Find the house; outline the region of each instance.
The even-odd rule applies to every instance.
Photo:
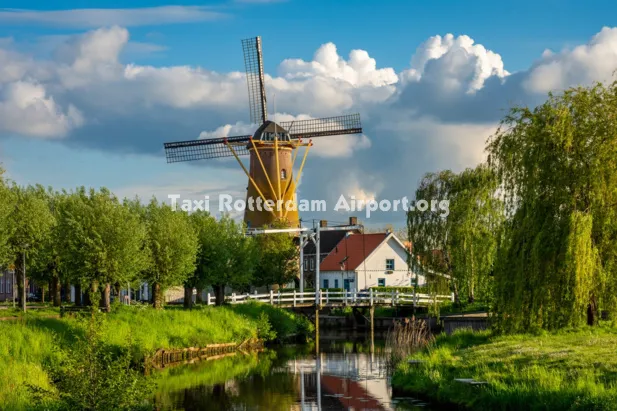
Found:
[[[13,299],[13,295],[14,271],[12,270],[0,270],[0,301],[8,301]]]
[[[360,230],[356,229],[356,230],[347,231],[343,230],[327,231],[320,232],[320,263],[324,260],[342,239],[343,240],[348,233],[359,234]],[[314,287],[316,252],[315,244],[311,241],[309,241],[304,248],[303,257],[303,267],[304,277],[308,287]],[[357,225],[357,217],[349,217],[349,225]],[[327,227],[329,223],[325,220],[320,220],[319,223],[320,227]]]
[[[379,286],[414,286],[416,275],[407,264],[409,249],[391,232],[384,233],[358,234],[347,234],[324,259],[320,265],[320,287],[325,288],[342,288],[349,291],[356,291]],[[418,285],[423,285],[425,281],[424,276],[418,275]]]

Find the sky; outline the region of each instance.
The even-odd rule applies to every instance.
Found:
[[[340,195],[362,199],[397,199],[412,196],[424,173],[448,169],[459,171],[484,161],[484,144],[511,105],[538,105],[550,92],[612,79],[617,63],[617,3],[605,1],[431,2],[403,1],[232,0],[217,2],[132,1],[130,5],[117,1],[0,1],[0,161],[8,177],[20,184],[41,184],[69,190],[78,186],[107,187],[122,197],[156,198],[168,202],[168,193],[194,199],[226,193],[243,198],[248,181],[234,159],[166,164],[163,142],[251,133],[257,127],[250,124],[241,40],[258,35],[262,37],[270,118],[278,121],[361,113],[364,134],[316,139],[306,164],[298,191],[299,198],[327,200],[328,212],[308,212],[300,215],[306,223],[316,218],[339,222],[354,214],[370,226],[405,225],[404,212],[377,212],[367,219],[365,212],[333,211]]]

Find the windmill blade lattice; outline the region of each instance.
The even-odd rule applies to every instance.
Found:
[[[258,37],[242,40],[242,44],[244,56],[247,81],[249,98],[249,106],[251,122],[259,124],[263,124],[267,119],[267,103],[265,89],[263,65],[261,39],[258,35]]]
[[[292,138],[311,138],[328,136],[363,133],[359,114],[348,115],[324,118],[294,121],[282,122],[279,124],[286,129]]]
[[[247,146],[250,143],[251,135],[245,135],[243,136],[237,136],[222,138],[205,139],[186,141],[167,143],[164,144],[166,155],[167,163],[227,157],[233,156],[233,152],[228,148],[227,143],[233,146],[237,155],[248,155],[249,153]]]

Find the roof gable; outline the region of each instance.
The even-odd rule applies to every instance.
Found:
[[[389,235],[385,233],[373,233],[371,234],[353,234],[343,238],[325,258],[320,265],[320,270],[325,271],[340,271],[343,260],[345,260],[345,271],[353,271],[377,248]]]

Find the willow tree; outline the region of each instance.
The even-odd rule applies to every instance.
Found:
[[[498,183],[494,173],[485,165],[480,165],[457,174],[448,170],[437,173],[430,173],[425,176],[415,194],[416,200],[426,200],[430,206],[430,202],[448,201],[449,205],[447,213],[443,208],[433,207],[423,211],[416,207],[408,212],[408,232],[413,245],[411,261],[413,267],[427,276],[429,287],[435,292],[444,291],[444,283],[450,283],[458,300],[462,294],[472,303],[477,297],[487,301],[491,289],[489,278],[493,268],[499,232],[503,218],[503,206],[496,193]]]
[[[488,144],[489,162],[501,181],[509,219],[499,251],[495,272],[495,310],[500,328],[509,331],[543,328],[548,329],[596,323],[599,309],[614,309],[617,301],[617,242],[617,83],[607,85],[597,84],[592,87],[570,88],[560,95],[550,95],[546,102],[533,110],[525,107],[513,108]]]

